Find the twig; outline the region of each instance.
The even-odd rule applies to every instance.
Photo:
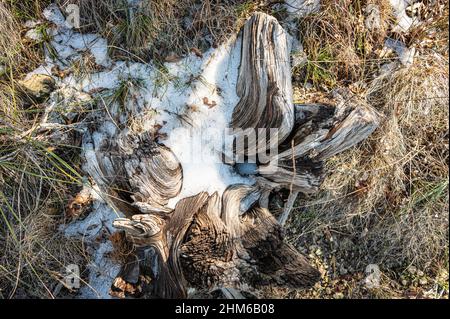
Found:
[[[298,196],[299,192],[299,191],[295,190],[294,192],[293,187],[293,182],[296,175],[296,166],[294,154],[294,151],[292,151],[293,174],[292,180],[289,187],[289,195],[282,214],[279,219],[280,226],[284,226],[286,222],[293,207],[293,205]],[[294,149],[295,145],[293,139],[291,142],[291,148]]]

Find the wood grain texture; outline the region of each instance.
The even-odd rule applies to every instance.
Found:
[[[283,241],[282,229],[268,210],[258,205],[259,189],[250,186],[237,184],[229,187],[221,198],[217,193],[210,196],[204,193],[181,200],[172,213],[164,216],[164,225],[160,227],[157,219],[153,222],[148,221],[154,218],[154,213],[144,218],[122,219],[114,223],[115,227],[125,231],[127,235],[138,247],[152,247],[159,251],[158,269],[152,276],[152,296],[168,298],[182,298],[187,296],[187,287],[193,287],[200,290],[212,291],[216,286],[239,290],[243,287],[259,288],[264,286],[299,287],[308,287],[315,283],[319,274],[298,251]],[[122,279],[117,282],[122,283]]]
[[[295,127],[285,143],[280,146],[280,153],[272,159],[270,163],[259,167],[258,172],[261,177],[258,182],[269,185],[275,188],[285,188],[304,193],[314,193],[318,190],[326,174],[324,170],[324,162],[331,157],[344,151],[366,139],[379,126],[379,115],[365,101],[345,89],[338,89],[331,92],[336,103],[335,106],[319,104],[306,105],[300,104],[295,105]]]
[[[264,13],[259,12],[252,15],[243,27],[242,42],[242,51],[237,87],[237,95],[241,98],[233,112],[231,126],[236,129],[261,128],[279,128],[278,142],[282,142],[290,133],[293,127],[294,119],[294,111],[293,107],[290,62],[290,48],[287,34],[275,18]],[[247,150],[251,153],[255,150]]]
[[[169,199],[179,194],[182,186],[182,167],[175,155],[166,147],[157,143],[148,135],[135,135],[125,132],[115,139],[102,141],[102,145],[96,152],[99,172],[90,175],[100,176],[103,187],[109,201],[118,210],[129,216],[140,213],[157,212],[167,212],[171,210],[165,207]]]
[[[180,193],[182,182],[182,168],[173,153],[147,136],[137,136],[124,132],[112,141],[104,141],[97,153],[97,174],[112,196],[112,203],[125,212],[126,218],[118,218],[113,224],[135,248],[111,287],[111,293],[118,297],[139,296],[165,298],[186,298],[190,287],[207,295],[218,294],[234,298],[241,297],[247,288],[258,289],[265,286],[300,288],[312,286],[319,279],[319,273],[295,248],[284,241],[283,228],[268,210],[269,194],[274,189],[285,188],[291,190],[287,208],[280,221],[285,222],[299,192],[308,193],[317,192],[325,176],[324,162],[331,157],[359,143],[372,133],[378,125],[378,114],[363,100],[344,90],[335,90],[333,94],[335,105],[315,104],[293,104],[287,34],[274,18],[264,13],[254,13],[244,26],[242,36],[242,52],[237,89],[240,100],[234,110],[231,123],[234,128],[278,128],[279,153],[264,164],[259,162],[255,177],[257,182],[254,186],[238,184],[229,186],[222,195],[203,192],[180,200],[173,210],[166,207],[167,201]]]

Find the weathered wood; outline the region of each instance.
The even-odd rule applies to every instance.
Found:
[[[295,126],[292,134],[280,148],[281,152],[266,165],[261,165],[258,169],[258,174],[264,178],[258,180],[263,184],[267,184],[280,188],[285,188],[304,193],[314,193],[318,190],[325,176],[324,161],[333,156],[348,149],[367,138],[378,126],[378,115],[366,102],[346,90],[339,89],[332,92],[336,102],[336,106],[324,105],[296,105],[296,115]]]
[[[294,115],[292,92],[290,62],[290,49],[287,34],[274,17],[260,12],[252,15],[243,28],[242,41],[242,53],[237,86],[237,95],[241,98],[233,112],[231,126],[236,129],[261,128],[278,128],[278,142],[282,142],[290,133],[293,127]],[[253,154],[256,150],[247,148],[241,151]]]
[[[294,248],[284,242],[281,228],[268,210],[260,207],[257,203],[259,199],[259,189],[246,185],[233,185],[228,188],[221,197],[216,193],[210,196],[205,193],[181,200],[171,214],[165,216],[165,224],[161,225],[160,218],[155,215],[134,216],[130,219],[120,219],[114,222],[114,226],[126,232],[127,236],[139,247],[154,247],[158,252],[158,271],[153,274],[152,288],[153,296],[169,298],[186,297],[186,291],[188,287],[211,290],[215,287],[226,287],[238,290],[242,287],[278,286],[299,288],[311,286],[317,279],[319,274]],[[125,281],[123,274],[118,283]]]
[[[171,210],[165,207],[169,199],[179,194],[182,186],[182,168],[175,155],[166,147],[157,143],[147,134],[139,136],[124,132],[115,139],[111,140],[103,140],[101,146],[96,151],[98,167],[96,172],[92,172],[90,176],[98,176],[105,193],[109,195],[106,199],[118,210],[129,216],[140,213],[159,212],[167,212]]]
[[[295,191],[291,191],[288,198],[282,214],[279,218],[278,220],[281,226],[284,226],[286,223],[290,213],[296,200],[300,191],[296,190]]]
[[[233,113],[232,124],[234,128],[278,128],[279,154],[264,163],[259,162],[256,171],[257,185],[251,186],[238,184],[229,186],[222,195],[202,193],[180,200],[173,210],[166,207],[167,202],[180,192],[182,181],[182,167],[170,150],[145,136],[135,136],[124,131],[116,140],[104,141],[97,153],[98,166],[91,173],[110,194],[112,204],[124,212],[127,218],[119,218],[112,225],[126,234],[126,238],[135,248],[112,287],[112,294],[121,297],[146,295],[151,297],[178,298],[186,297],[188,288],[192,287],[207,293],[224,287],[223,294],[230,297],[236,296],[247,287],[277,286],[298,288],[311,286],[318,280],[319,274],[295,248],[284,242],[282,227],[267,209],[270,190],[281,188],[290,189],[291,195],[281,219],[285,224],[298,192],[311,193],[317,191],[325,176],[324,161],[358,143],[368,136],[378,125],[377,114],[365,102],[346,91],[338,90],[333,93],[337,106],[321,105],[293,105],[292,100],[287,36],[274,17],[256,12],[243,27],[242,56],[237,90],[240,100]]]
[[[328,118],[324,114],[323,106],[319,106],[319,109],[314,116],[309,117],[307,122],[294,128],[295,134],[293,138],[295,146],[293,150],[289,149],[279,155],[280,159],[290,157],[292,153],[297,157],[306,156],[317,161],[327,159],[346,150],[364,140],[379,126],[379,114],[362,99],[352,93],[347,89],[335,89],[331,94],[335,101],[335,105],[334,110]],[[296,112],[297,116],[301,116],[309,106],[305,105],[296,105]],[[308,134],[304,131],[313,128]]]
[[[279,148],[279,154],[268,161],[260,161],[257,172],[259,184],[266,188],[290,188],[291,195],[280,221],[285,222],[298,192],[309,193],[317,192],[325,177],[323,161],[355,145],[369,136],[378,125],[378,117],[375,111],[362,100],[345,90],[335,90],[333,94],[336,101],[336,106],[322,105],[293,105],[290,71],[289,47],[286,33],[274,18],[264,13],[254,13],[244,26],[242,36],[242,52],[237,89],[237,93],[240,99],[234,110],[231,125],[236,129],[244,129],[279,128],[277,142],[284,142]],[[245,131],[236,134],[235,156],[240,161],[261,151],[261,139],[255,143],[257,137]],[[272,146],[274,140],[264,138],[262,142]],[[243,143],[246,138],[252,147]],[[268,202],[266,194],[262,202]]]
[[[284,144],[279,147],[281,151],[277,156],[273,157],[269,163],[258,168],[258,174],[262,177],[258,178],[259,184],[268,187],[290,189],[289,197],[279,221],[281,225],[285,224],[299,192],[306,193],[312,193],[317,192],[325,177],[324,162],[329,158],[346,150],[367,138],[379,125],[379,115],[366,102],[354,95],[349,90],[337,89],[332,94],[336,102],[336,106],[318,104],[312,105],[299,104],[295,106],[295,123],[293,131]]]

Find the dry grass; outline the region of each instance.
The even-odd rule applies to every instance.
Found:
[[[80,177],[76,171],[79,150],[75,147],[58,145],[45,134],[37,135],[33,128],[43,114],[44,104],[25,105],[17,91],[18,80],[42,61],[42,47],[25,43],[22,37],[22,24],[25,20],[38,18],[47,1],[0,1],[0,52],[0,63],[6,71],[0,75],[0,253],[0,298],[49,298],[61,296],[64,291],[59,291],[66,265],[73,264],[85,265],[87,261],[81,242],[65,238],[57,229],[62,222],[63,214],[69,193],[73,192],[79,183]]]
[[[40,13],[52,1],[8,1],[0,0],[0,67],[0,185],[0,251],[0,298],[54,298],[63,297],[70,292],[61,288],[66,265],[79,264],[83,270],[90,259],[81,241],[65,238],[57,229],[64,221],[66,206],[81,185],[79,150],[76,145],[63,145],[52,138],[51,132],[38,132],[35,125],[40,122],[47,103],[26,105],[18,92],[18,81],[42,62],[44,46],[49,43],[35,43],[25,40],[23,23],[28,20],[44,20]],[[123,0],[103,0],[99,1],[81,0],[75,2],[81,5],[83,31],[97,31],[107,37],[116,56],[131,58],[152,58],[162,59],[169,54],[184,54],[194,47],[202,50],[217,44],[232,30],[239,16],[243,16],[258,6],[254,5],[239,7],[244,1],[231,1],[225,4],[215,1],[148,1],[133,11],[126,10]],[[71,70],[75,76],[93,72],[92,58],[87,55],[72,65]],[[74,1],[60,1],[61,7]],[[116,98],[126,98],[126,92]],[[115,258],[125,258],[116,254]]]
[[[372,72],[374,64],[380,63],[376,52],[382,48],[390,20],[390,7],[387,1],[360,1],[342,0],[334,1],[326,0],[321,2],[322,7],[320,12],[309,16],[299,22],[300,37],[308,57],[307,65],[294,71],[294,76],[299,77],[300,81],[308,81],[318,88],[331,88],[337,85],[347,85],[364,79]],[[369,30],[365,27],[365,9],[368,3],[375,3],[379,6],[381,22],[380,28]]]
[[[118,57],[139,58],[147,60],[150,58],[162,60],[169,56],[186,54],[192,48],[204,50],[212,46],[216,46],[235,30],[245,15],[263,5],[257,5],[250,1],[241,0],[221,1],[208,0],[204,1],[194,0],[186,0],[182,1],[174,0],[159,1],[155,0],[141,2],[130,9],[126,7],[126,2],[119,0],[77,0],[73,1],[60,1],[61,5],[69,3],[75,3],[80,6],[81,24],[85,30],[100,32],[109,40],[112,50]]]
[[[0,137],[0,182],[2,186],[0,193],[0,245],[2,252],[0,259],[0,292],[3,297],[54,297],[54,289],[62,278],[65,267],[70,264],[84,265],[86,261],[81,243],[64,237],[58,230],[58,226],[64,222],[64,214],[65,206],[68,200],[68,194],[74,191],[79,180],[77,173],[66,162],[76,163],[77,159],[73,155],[65,160],[61,157],[63,152],[74,153],[62,147],[56,149],[47,142],[41,142],[31,137],[17,139],[18,133],[11,129],[5,134],[4,129]],[[16,290],[18,285],[21,290]]]
[[[0,72],[0,80],[5,77],[9,77],[11,81],[11,75],[10,73],[13,69],[16,76],[28,71],[39,64],[42,58],[42,47],[38,45],[37,46],[27,43],[23,40],[21,32],[24,29],[22,23],[28,20],[37,19],[41,11],[50,1],[27,0],[23,1],[15,0],[10,1],[0,0],[0,18],[2,22],[0,25],[0,66],[5,67],[6,72]]]
[[[380,128],[365,142],[354,149],[332,159],[328,164],[329,175],[319,194],[299,199],[289,225],[289,240],[305,250],[324,274],[318,289],[300,293],[288,290],[268,291],[266,296],[329,298],[341,298],[335,291],[342,291],[345,297],[408,297],[407,289],[399,284],[408,266],[414,265],[426,272],[430,282],[448,292],[448,25],[448,6],[445,1],[427,2],[427,9],[420,12],[423,23],[406,34],[391,33],[392,17],[387,0],[322,0],[322,11],[299,21],[300,36],[308,58],[306,65],[293,71],[299,86],[305,83],[314,84],[313,94],[320,96],[336,86],[347,86],[367,99],[384,117]],[[79,148],[56,144],[47,134],[37,135],[33,128],[42,115],[45,103],[25,107],[16,93],[17,80],[41,62],[43,45],[27,43],[23,41],[22,23],[29,19],[37,19],[48,1],[0,1],[0,178],[0,298],[39,297],[61,297],[60,284],[65,265],[75,263],[85,265],[89,258],[80,242],[67,239],[56,230],[63,221],[65,207],[70,194],[74,194],[81,183],[79,173]],[[204,50],[219,43],[238,27],[250,13],[256,10],[271,10],[263,2],[234,0],[230,1],[194,0],[144,1],[142,6],[127,11],[122,0],[60,0],[58,4],[78,3],[81,9],[83,31],[96,31],[107,37],[116,58],[151,59],[163,60],[169,56],[181,56],[193,48]],[[418,55],[410,68],[397,67],[394,71],[379,75],[381,65],[396,60],[395,56],[381,57],[380,53],[386,35],[417,47]],[[384,275],[381,287],[377,290],[369,291],[361,285],[364,268],[369,263],[379,263]],[[367,4],[379,4],[381,16],[381,29],[367,30],[364,23],[364,9]],[[92,72],[92,58],[88,56],[73,65],[74,75]],[[127,257],[128,249],[116,237],[114,258],[121,260]],[[117,101],[127,98],[130,82],[124,82],[113,97]],[[346,268],[350,274],[341,277],[339,264]],[[139,118],[129,125],[139,127]],[[322,249],[320,258],[316,255],[317,247]],[[418,280],[407,277],[410,283]]]
[[[393,272],[393,279],[398,281],[406,266],[415,265],[434,278],[443,271],[448,274],[448,118],[449,93],[448,88],[449,73],[448,58],[448,6],[442,6],[443,2],[438,2],[422,15],[429,17],[426,23],[404,35],[392,34],[388,28],[381,30],[382,39],[378,39],[361,24],[362,10],[354,16],[354,11],[345,9],[349,1],[324,2],[324,11],[304,20],[304,44],[310,60],[321,59],[320,52],[328,52],[321,62],[310,61],[302,70],[303,74],[302,82],[311,82],[316,86],[316,95],[337,85],[347,85],[359,94],[366,96],[368,102],[383,115],[382,125],[369,139],[357,147],[334,158],[328,164],[329,175],[318,195],[301,198],[297,204],[297,212],[290,225],[291,239],[300,246],[325,245],[327,257],[335,259],[347,268],[362,272],[369,263],[379,264],[384,272]],[[417,48],[418,53],[412,66],[408,68],[397,65],[393,70],[380,75],[380,66],[391,61],[375,58],[385,35],[401,39]],[[364,39],[364,50],[358,52],[358,47],[353,45],[359,37]],[[383,7],[383,1],[375,1]],[[313,71],[307,69],[314,65]]]

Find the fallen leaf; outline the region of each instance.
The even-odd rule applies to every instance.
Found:
[[[211,108],[217,105],[217,104],[213,99],[210,103],[209,100],[207,97],[204,97],[203,100],[204,105],[207,105],[209,109],[210,108]]]
[[[197,56],[197,57],[202,58],[203,58],[203,56],[202,52],[198,49],[194,47],[189,50]]]

